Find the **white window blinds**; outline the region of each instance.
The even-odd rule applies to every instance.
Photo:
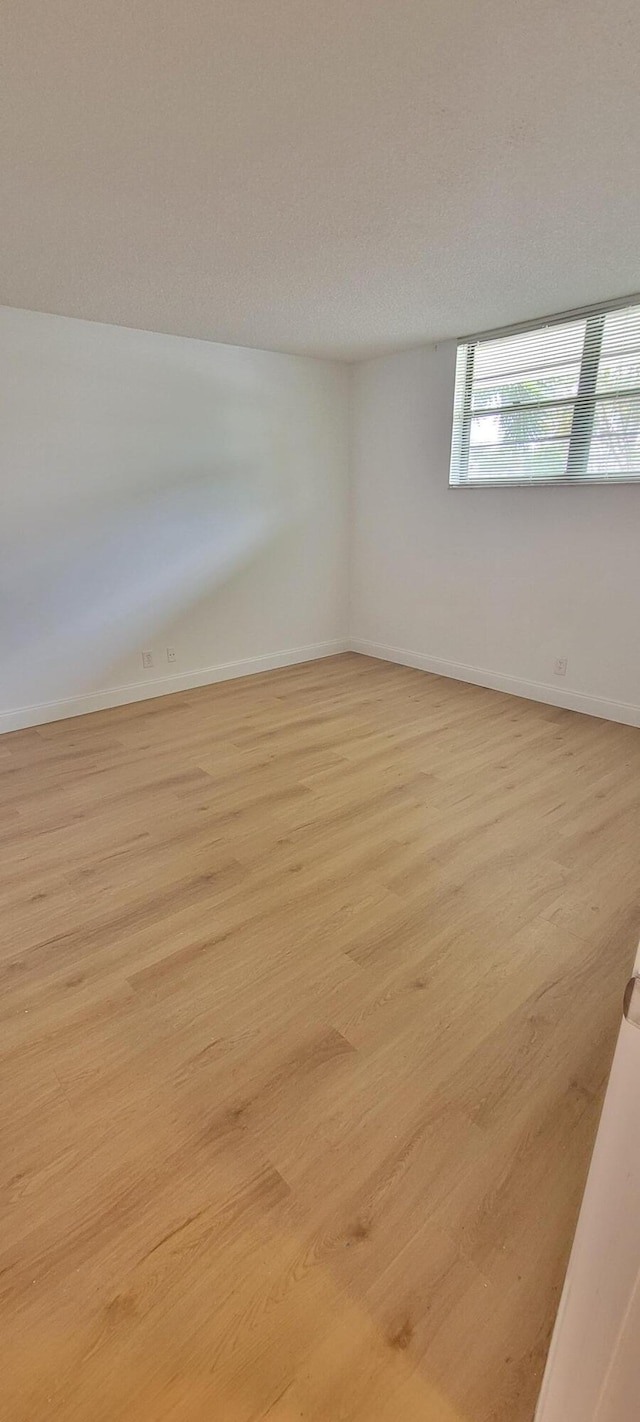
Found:
[[[457,355],[450,485],[544,484],[640,480],[640,304],[620,304],[459,342]]]

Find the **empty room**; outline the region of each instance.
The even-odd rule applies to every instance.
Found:
[[[640,469],[640,8],[630,0],[485,0],[2,0],[0,304],[0,1422],[637,1422],[640,1415]]]

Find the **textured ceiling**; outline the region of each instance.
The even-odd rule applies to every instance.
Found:
[[[640,5],[637,0],[347,0],[0,0],[2,27],[0,301],[8,304],[258,347],[352,357],[462,333],[638,290],[640,286]]]

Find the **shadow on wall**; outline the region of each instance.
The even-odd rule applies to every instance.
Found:
[[[14,451],[15,482],[10,484],[0,534],[1,657],[7,698],[16,705],[64,695],[71,684],[88,688],[99,684],[110,665],[143,646],[160,626],[181,613],[195,600],[220,586],[237,568],[247,563],[301,512],[304,491],[295,480],[285,431],[260,394],[204,381],[200,372],[172,369],[170,383],[157,379],[151,388],[119,390],[111,403],[112,384],[101,384],[94,370],[91,408],[74,410],[73,427],[79,436],[72,445],[71,467],[60,470],[69,441],[69,380],[62,382],[60,405],[54,409],[56,374],[47,368],[46,394],[52,408],[36,418],[38,440],[30,432],[21,413],[30,479],[19,482],[24,447]]]

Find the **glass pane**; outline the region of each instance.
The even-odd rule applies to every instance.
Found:
[[[614,435],[628,439],[640,438],[640,394],[636,396],[599,400],[596,405],[593,432],[595,436],[604,435]]]
[[[602,354],[625,352],[636,349],[640,346],[640,307],[635,306],[608,313],[606,317],[603,331]]]
[[[476,415],[472,418],[470,441],[472,446],[483,445],[495,446],[509,442],[525,443],[570,435],[574,406],[569,404],[542,408],[528,407],[506,413],[499,412]]]
[[[556,367],[580,361],[584,341],[585,319],[540,328],[481,342],[476,345],[474,357],[474,381],[522,375],[531,372],[541,374]]]
[[[470,451],[468,478],[480,480],[531,480],[565,476],[568,450],[568,438],[553,442],[549,441],[541,444],[532,443],[525,445],[499,445],[493,448],[477,448]]]
[[[481,382],[473,381],[472,409],[490,409],[512,404],[529,403],[557,398],[572,398],[577,394],[580,365],[578,361],[539,373],[532,372],[517,379],[510,375],[487,379]]]
[[[640,388],[640,350],[614,356],[601,354],[597,384],[597,393],[599,394],[614,390],[621,390],[633,388]]]
[[[630,398],[599,401],[596,408],[588,466],[588,474],[594,476],[621,473],[640,475],[640,396]]]
[[[592,439],[588,467],[588,476],[599,477],[625,475],[640,477],[640,442],[636,442],[634,446],[622,446],[615,438],[605,439]]]

